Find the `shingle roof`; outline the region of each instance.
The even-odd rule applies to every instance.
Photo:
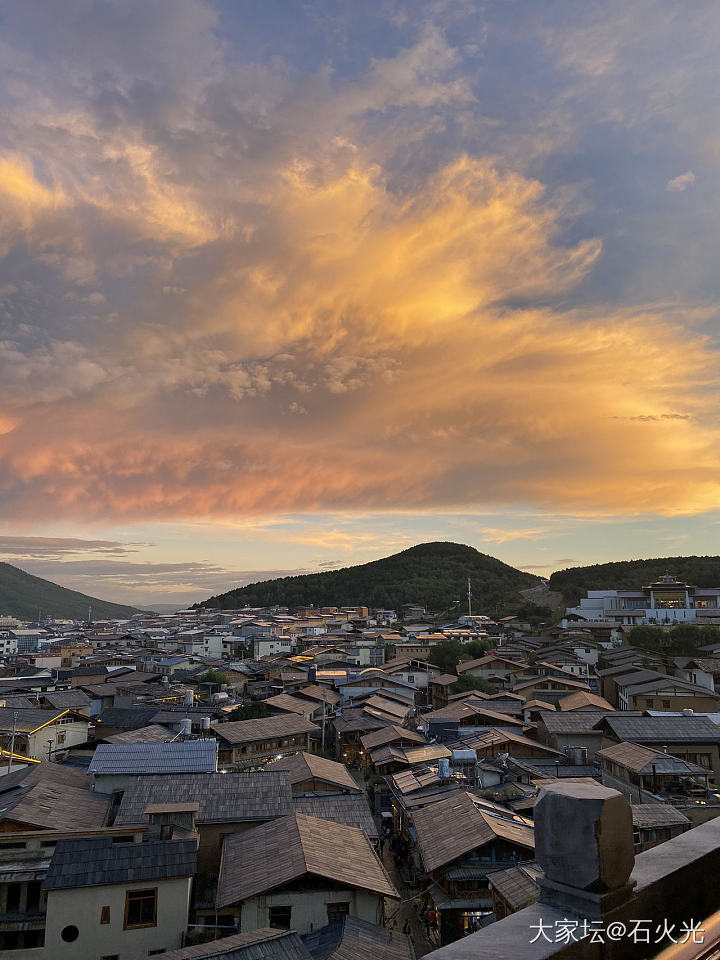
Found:
[[[599,751],[600,756],[638,774],[678,775],[707,774],[708,770],[667,753],[631,742],[621,742],[605,748]]]
[[[174,776],[170,779],[160,776],[148,776],[135,779],[126,787],[115,820],[115,826],[146,823],[144,811],[149,804],[160,802],[198,801],[199,806],[196,823],[225,823],[269,820],[287,815],[292,811],[291,791],[286,771],[263,771],[222,774],[194,774]]]
[[[614,709],[608,701],[601,697],[588,691],[579,691],[560,698],[557,705],[559,710],[564,712],[569,711],[573,711],[589,707],[612,712]]]
[[[51,722],[55,717],[59,717],[65,709],[30,709],[10,707],[0,707],[0,731],[7,732],[13,731],[13,726],[17,731],[30,732]]]
[[[48,692],[43,695],[44,698],[50,706],[60,709],[77,708],[87,707],[91,701],[89,696],[82,690],[75,688],[69,690]]]
[[[240,960],[312,960],[312,956],[304,946],[298,934],[294,932],[278,929],[262,928],[251,932],[242,933],[212,941],[171,951],[163,954],[163,960]]]
[[[88,769],[89,774],[104,775],[112,775],[116,774],[137,775],[168,773],[208,773],[216,770],[216,741],[212,739],[163,743],[122,743],[100,744],[96,749]]]
[[[550,734],[571,734],[582,733],[596,735],[600,732],[596,729],[597,723],[609,714],[605,712],[583,711],[558,712],[542,711],[539,720],[546,728]]]
[[[633,825],[638,828],[645,828],[664,827],[676,825],[690,825],[690,820],[674,807],[669,804],[659,803],[652,803],[648,804],[631,804]]]
[[[320,794],[313,796],[298,796],[293,798],[292,805],[295,811],[318,819],[331,821],[364,830],[370,839],[377,839],[378,831],[366,797],[364,793],[353,794]]]
[[[218,884],[216,905],[218,909],[283,886],[308,874],[325,878],[342,885],[360,888],[397,899],[398,894],[365,834],[362,830],[297,813],[225,838]]]
[[[515,911],[523,908],[537,900],[538,888],[537,878],[543,874],[537,864],[525,864],[494,872],[489,877],[489,885],[496,890],[511,907]]]
[[[288,694],[282,693],[266,699],[264,702],[268,707],[308,717],[312,714],[317,707],[317,704]]]
[[[314,779],[323,780],[344,789],[357,791],[361,789],[343,764],[318,756],[302,752],[272,762],[266,766],[269,770],[287,770],[291,785],[307,780]]]
[[[167,742],[177,735],[166,727],[156,724],[152,724],[145,727],[130,730],[103,738],[108,743],[153,743]]]
[[[302,937],[303,942],[315,960],[412,960],[415,955],[408,937],[397,931],[389,932],[384,928],[355,917],[347,916],[342,922],[324,927]]]
[[[213,724],[212,728],[216,734],[228,743],[237,744],[271,738],[294,735],[318,730],[317,725],[302,717],[291,714],[279,716]]]
[[[625,717],[618,713],[604,716],[601,722],[608,727],[619,740],[646,743],[674,743],[713,742],[720,743],[720,730],[709,718],[698,716],[662,717],[658,716],[638,717]]]
[[[471,794],[465,791],[459,791],[445,799],[413,812],[413,823],[424,869],[428,872],[451,862],[474,849],[485,845],[498,838],[517,844],[529,850],[534,850],[534,834],[532,825],[518,817],[509,814],[506,820],[482,808]]]
[[[105,826],[110,808],[110,798],[88,792],[86,775],[80,771],[64,768],[57,764],[43,762],[0,778],[0,821],[9,821],[25,825],[29,828],[46,829],[89,829]]]
[[[103,727],[125,729],[136,729],[149,725],[154,717],[158,712],[157,706],[144,707],[112,707],[103,711],[98,718],[98,732]]]
[[[110,837],[58,840],[43,886],[44,890],[57,890],[144,881],[152,881],[191,876],[195,873],[197,848],[195,840],[168,840],[143,843],[113,843]]]
[[[366,750],[370,750],[390,743],[399,742],[404,740],[412,743],[423,744],[427,743],[426,738],[421,734],[415,731],[395,725],[390,725],[371,732],[361,738],[362,747]]]

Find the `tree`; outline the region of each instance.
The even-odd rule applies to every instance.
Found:
[[[452,639],[447,639],[433,645],[431,649],[430,656],[432,662],[446,672],[453,672],[455,667],[463,655],[465,647],[458,640]]]
[[[449,688],[451,694],[461,693],[474,690],[490,694],[498,692],[496,686],[492,684],[484,678],[472,676],[468,674],[463,674]]]
[[[265,718],[269,716],[270,712],[266,705],[261,701],[253,701],[237,707],[229,714],[228,719],[231,721],[240,721]]]
[[[488,638],[478,638],[463,645],[463,652],[462,659],[478,659],[486,654],[487,651],[495,647],[496,642]]]

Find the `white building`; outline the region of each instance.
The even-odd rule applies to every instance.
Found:
[[[636,590],[590,590],[577,607],[567,609],[566,617],[576,617],[591,621],[613,621],[619,624],[650,624],[710,622],[715,618],[720,618],[720,587],[698,588],[678,581],[667,573],[659,581]]]

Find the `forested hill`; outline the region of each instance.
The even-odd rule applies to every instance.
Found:
[[[88,607],[92,607],[93,619],[112,618],[126,619],[139,611],[134,608],[101,600],[60,586],[50,581],[36,577],[8,563],[0,562],[0,615],[10,615],[22,620],[34,621],[40,616],[84,620],[88,614]]]
[[[471,577],[475,609],[479,612],[494,613],[521,602],[520,591],[534,586],[540,582],[538,577],[518,570],[469,546],[448,542],[421,544],[386,558],[355,566],[320,573],[288,577],[251,584],[211,598],[198,606],[217,607],[226,609],[250,606],[286,605],[292,607],[309,605],[322,606],[366,605],[376,608],[398,609],[408,603],[419,603],[434,611],[446,611],[455,600],[464,601],[467,593],[467,578]]]
[[[720,585],[720,556],[686,556],[615,562],[563,569],[552,574],[549,583],[551,589],[562,594],[568,605],[573,605],[591,589],[637,589],[656,581],[668,572],[679,580],[700,587],[712,587]]]

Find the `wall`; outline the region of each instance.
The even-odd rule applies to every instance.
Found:
[[[190,878],[111,885],[48,892],[45,946],[42,956],[44,960],[96,960],[105,955],[118,955],[120,960],[136,960],[147,955],[150,950],[181,948],[187,924],[190,890]],[[123,930],[126,891],[154,888],[158,888],[157,925],[133,930]],[[79,928],[79,937],[72,943],[63,942],[61,932],[68,924]],[[110,924],[100,924],[101,908],[106,905],[110,907]]]
[[[373,924],[380,924],[382,917],[382,897],[362,890],[313,889],[305,891],[284,892],[280,890],[262,897],[253,897],[242,904],[240,928],[241,932],[246,932],[269,926],[269,907],[274,906],[291,906],[291,928],[301,934],[310,932],[328,924],[327,904],[334,902],[350,902],[350,914]]]

